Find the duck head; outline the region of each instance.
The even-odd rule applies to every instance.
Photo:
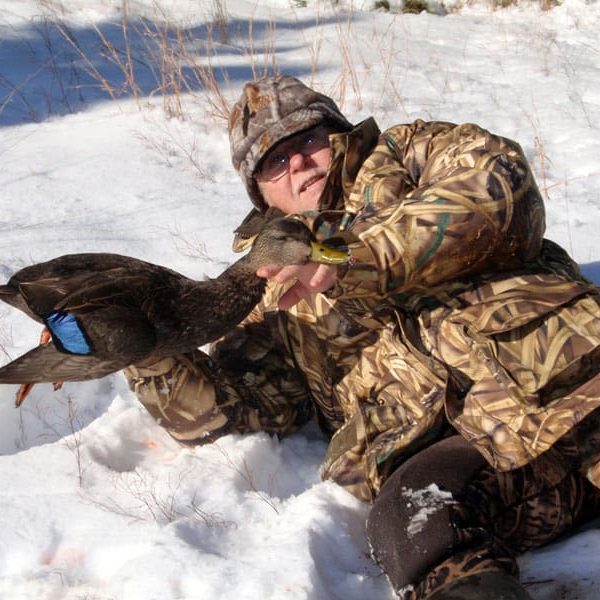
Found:
[[[333,265],[349,263],[350,258],[349,251],[316,242],[311,232],[301,221],[291,218],[278,218],[270,221],[265,225],[258,235],[248,241],[247,246],[252,245],[248,258],[255,265],[262,266],[266,264],[280,266],[304,264],[309,261]]]

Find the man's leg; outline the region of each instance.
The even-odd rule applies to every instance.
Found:
[[[528,598],[514,579],[518,574],[515,554],[548,542],[594,514],[600,504],[600,492],[576,472],[572,472],[557,484],[549,488],[535,482],[533,468],[527,468],[508,473],[496,474],[474,448],[457,435],[441,441],[414,456],[399,467],[384,485],[372,509],[368,523],[368,534],[374,557],[388,577],[400,597],[409,600],[431,597],[450,598],[460,597],[486,598],[490,597]],[[486,596],[484,592],[470,596],[464,591],[453,592],[453,588],[466,582],[470,586],[474,581],[478,590],[486,586],[506,586],[506,595]]]

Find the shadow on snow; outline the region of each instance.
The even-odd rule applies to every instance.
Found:
[[[274,71],[272,56],[279,57],[309,43],[315,35],[296,36],[300,41],[294,47],[276,41],[278,31],[294,30],[298,32],[336,21],[336,16],[328,19],[307,19],[294,22],[258,20],[228,19],[226,29],[217,28],[212,22],[188,28],[178,28],[140,18],[129,18],[126,29],[120,22],[107,22],[83,28],[70,27],[61,22],[42,19],[28,23],[26,27],[15,29],[0,26],[0,34],[3,40],[0,44],[0,127],[42,121],[48,118],[81,111],[87,106],[113,98],[145,98],[184,91],[202,91],[206,85],[198,74],[198,66],[221,87],[230,84],[238,90],[241,83],[253,79],[252,62],[260,74]],[[310,63],[285,72],[300,77],[311,74]],[[278,36],[285,41],[290,36]]]

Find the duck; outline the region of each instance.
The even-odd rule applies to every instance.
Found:
[[[347,250],[318,243],[301,220],[289,217],[277,217],[266,223],[260,232],[245,241],[242,250],[251,250],[215,278],[197,281],[168,268],[123,255],[107,253],[69,254],[23,268],[14,274],[5,285],[0,285],[0,299],[44,325],[41,344],[0,368],[0,384],[22,384],[15,403],[20,405],[35,383],[83,381],[100,378],[134,364],[141,364],[194,350],[221,337],[243,320],[262,298],[267,282],[256,275],[257,268],[267,265],[299,265],[310,261],[328,264],[343,264],[349,261]]]

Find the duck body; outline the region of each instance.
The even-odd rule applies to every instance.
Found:
[[[131,365],[190,351],[220,337],[244,319],[261,298],[267,282],[254,274],[262,264],[300,264],[309,260],[324,262],[343,262],[340,252],[331,260],[328,249],[318,257],[311,257],[313,241],[305,225],[291,219],[276,219],[257,238],[251,251],[214,279],[196,281],[170,269],[127,256],[104,253],[71,254],[24,268],[13,275],[6,285],[0,286],[0,298],[46,326],[50,333],[51,341],[35,348],[0,369],[0,383],[33,383],[63,381],[80,381],[98,378]]]
[[[94,379],[152,357],[156,359],[192,350],[219,337],[242,320],[258,302],[264,290],[265,282],[259,278],[235,277],[236,265],[231,266],[226,275],[204,281],[194,281],[172,270],[126,256],[100,253],[67,255],[23,269],[13,276],[6,285],[0,287],[0,298],[47,326],[53,342],[34,349],[19,361],[0,368],[0,383],[34,383],[59,380],[64,381]]]

